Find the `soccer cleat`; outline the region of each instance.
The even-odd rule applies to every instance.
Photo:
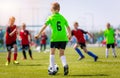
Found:
[[[7,66],[8,66],[10,62],[7,61],[5,64]]]
[[[70,72],[69,71],[68,69],[69,69],[67,64],[66,66],[65,64],[64,69],[64,75],[66,75]]]
[[[13,61],[14,64],[19,64],[19,62],[17,61]]]
[[[84,55],[83,57],[79,57],[78,60],[81,60],[85,58]]]
[[[98,56],[97,55],[94,59],[95,63],[98,59]]]

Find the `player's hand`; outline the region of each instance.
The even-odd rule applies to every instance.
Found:
[[[39,37],[39,35],[35,35],[35,39],[38,39]]]

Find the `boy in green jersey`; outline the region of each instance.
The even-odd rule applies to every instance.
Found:
[[[66,47],[66,44],[71,36],[71,31],[67,21],[59,12],[60,11],[60,7],[59,3],[55,2],[53,3],[52,4],[51,9],[52,15],[48,17],[44,25],[40,31],[38,35],[34,36],[37,38],[38,38],[47,26],[50,25],[51,31],[52,31],[51,38],[50,42],[51,42],[50,46],[51,50],[50,53],[50,57],[49,62],[50,60],[50,66],[52,70],[53,71],[48,71],[49,75],[54,75],[58,72],[55,70],[55,59],[54,61],[55,56],[55,52],[56,48],[58,48],[60,53],[59,53],[61,61],[62,61],[62,64],[64,68],[64,75],[67,75],[68,73],[68,65],[66,61],[66,58],[64,54],[64,51]],[[67,34],[68,31],[68,36]],[[66,30],[67,28],[67,32]]]
[[[115,41],[115,34],[114,29],[110,27],[110,23],[107,23],[106,27],[108,28],[104,31],[104,35],[106,40],[106,58],[108,58],[108,56],[109,48],[112,47],[113,56],[116,57],[118,56],[116,56],[115,47],[115,43],[114,45]]]

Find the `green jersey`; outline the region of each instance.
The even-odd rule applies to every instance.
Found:
[[[106,43],[109,44],[113,44],[115,41],[115,36],[114,29],[110,28],[111,29],[107,29],[104,31],[104,35],[106,39]]]
[[[50,16],[48,18],[45,23],[48,27],[49,24],[52,32],[51,36],[51,40],[49,41],[54,42],[67,41],[68,41],[67,32],[66,31],[66,27],[69,26],[67,20],[59,13],[55,13]]]

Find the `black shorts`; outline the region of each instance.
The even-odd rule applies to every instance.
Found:
[[[56,48],[61,49],[65,49],[66,47],[67,42],[65,41],[61,41],[63,42],[51,42],[50,47],[51,48]]]
[[[22,50],[28,50],[30,48],[29,44],[27,45],[22,45]]]
[[[6,44],[7,51],[11,51],[11,50],[13,47],[13,45],[16,45],[16,41],[14,41],[14,42],[10,44]]]
[[[84,49],[82,48],[87,46],[85,45],[87,44],[78,42],[79,46],[80,44],[81,49]]]
[[[107,44],[106,46],[109,50],[110,47],[115,48],[115,44],[113,42],[112,44]]]

